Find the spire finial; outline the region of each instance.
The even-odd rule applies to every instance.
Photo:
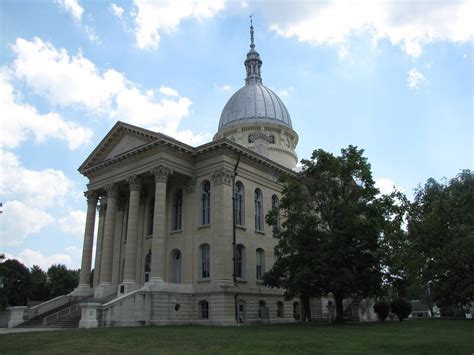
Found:
[[[260,58],[259,53],[255,50],[254,37],[253,16],[251,13],[250,18],[250,40],[251,38],[250,50],[247,54],[247,57],[244,63],[246,68],[247,75],[245,80],[247,84],[262,84],[261,72],[261,68],[262,62]]]
[[[251,42],[250,47],[253,49],[255,47],[254,40],[254,35],[253,20],[253,16],[252,14],[248,17],[250,17],[250,28]]]

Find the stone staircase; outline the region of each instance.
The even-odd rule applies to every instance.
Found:
[[[52,328],[77,328],[81,317],[81,310],[79,304],[90,300],[87,298],[83,298],[51,310],[35,317],[34,317],[19,325],[18,328],[43,328],[47,327]]]

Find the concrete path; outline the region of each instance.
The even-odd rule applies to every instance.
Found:
[[[67,330],[78,329],[76,328],[0,328],[0,335],[5,334],[16,333],[31,332],[50,331],[54,331]]]

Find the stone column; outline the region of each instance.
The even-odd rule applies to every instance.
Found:
[[[101,263],[100,276],[99,275],[100,280],[99,284],[95,291],[95,297],[100,298],[107,296],[111,288],[112,265],[113,255],[113,242],[115,231],[115,222],[117,205],[118,195],[118,189],[116,184],[108,184],[105,188],[107,192],[107,206],[105,216],[105,222],[103,235]]]
[[[87,199],[87,210],[84,237],[81,266],[80,275],[79,286],[73,291],[74,295],[88,295],[92,293],[92,290],[90,286],[90,281],[91,265],[93,244],[94,232],[96,209],[98,199],[98,195],[93,191],[86,191],[84,194]]]
[[[97,208],[99,216],[98,229],[96,245],[96,253],[94,271],[94,278],[93,285],[94,287],[99,284],[100,276],[101,261],[102,249],[103,236],[104,224],[104,219],[105,215],[106,205],[102,198],[98,207]]]
[[[152,251],[151,274],[151,283],[163,283],[165,274],[166,250],[165,251],[166,215],[166,193],[168,176],[171,172],[170,169],[162,165],[160,165],[152,170],[155,180],[155,200],[154,211],[153,228]]]
[[[221,285],[233,286],[233,254],[232,235],[233,229],[232,186],[232,171],[225,168],[220,168],[212,173],[211,178],[213,183],[211,187],[211,218],[211,223],[215,237],[211,249],[211,265],[218,266],[211,269],[211,279],[213,283],[217,283]]]
[[[127,230],[127,241],[125,253],[125,261],[124,278],[123,283],[125,287],[123,293],[127,293],[137,288],[136,273],[137,246],[138,228],[138,221],[140,202],[140,194],[142,186],[140,178],[134,175],[127,180],[130,186],[130,193],[129,206]]]

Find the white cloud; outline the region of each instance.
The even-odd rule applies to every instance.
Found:
[[[112,3],[110,7],[110,8],[114,15],[120,18],[122,18],[124,11],[124,9],[123,8],[119,6],[114,3]]]
[[[277,93],[279,96],[284,97],[284,98],[289,96],[294,92],[295,88],[291,86],[285,89],[279,90],[278,89]]]
[[[134,31],[138,48],[155,50],[159,47],[160,37],[163,32],[168,33],[176,29],[182,20],[189,18],[193,18],[201,21],[207,18],[213,17],[224,9],[225,0],[182,0],[178,1],[172,0],[164,0],[155,2],[147,0],[134,0],[135,7],[134,18],[136,26]]]
[[[68,215],[59,219],[58,222],[59,227],[63,232],[78,238],[82,238],[84,232],[84,228],[86,219],[86,212],[79,210],[71,210]]]
[[[95,44],[101,44],[101,42],[98,36],[92,27],[87,25],[84,25],[84,29],[90,41]]]
[[[136,84],[126,79],[124,75],[112,69],[101,72],[95,65],[80,53],[71,57],[64,48],[59,50],[37,38],[30,42],[19,38],[13,48],[17,56],[13,63],[13,71],[18,78],[22,79],[39,95],[44,97],[53,105],[77,107],[89,111],[94,114],[124,121],[147,128],[159,131],[174,137],[186,139],[185,143],[194,144],[199,144],[203,142],[207,134],[194,134],[190,131],[181,132],[178,128],[182,119],[189,114],[189,108],[192,103],[188,98],[180,96],[176,90],[163,86],[156,92],[152,90],[144,91]]]
[[[51,103],[59,106],[80,105],[94,111],[105,111],[109,108],[117,86],[123,86],[123,76],[112,69],[100,74],[95,64],[83,57],[82,53],[78,53],[76,56],[70,57],[65,49],[56,50],[50,43],[46,43],[37,37],[32,42],[19,38],[12,47],[17,57],[13,63],[13,69],[16,76],[26,81],[28,85],[38,94],[46,98]]]
[[[381,194],[385,194],[386,195],[390,194],[395,190],[402,192],[405,191],[400,187],[395,185],[394,181],[388,178],[377,178],[379,179],[375,179],[375,187],[379,189]]]
[[[175,90],[171,88],[165,86],[161,86],[159,90],[160,92],[161,93],[168,96],[179,97],[179,93]]]
[[[91,140],[92,134],[92,130],[81,126],[73,122],[64,120],[58,113],[52,112],[45,114],[38,113],[35,107],[20,102],[19,95],[15,91],[13,87],[7,80],[7,76],[5,72],[0,71],[0,100],[1,118],[0,147],[15,148],[28,138],[33,137],[38,143],[42,143],[49,138],[53,138],[67,140],[69,149],[75,149],[82,145],[88,144]]]
[[[80,22],[81,20],[82,15],[84,11],[83,7],[79,4],[77,0],[55,0],[55,2],[67,12],[71,14],[75,21]]]
[[[215,83],[214,84],[214,88],[215,90],[227,93],[232,92],[234,90],[232,86],[227,84],[219,85]]]
[[[400,45],[407,54],[413,57],[419,56],[422,52],[422,46],[433,41],[465,42],[474,39],[474,28],[471,15],[474,11],[474,2],[470,0],[454,1],[405,1],[371,0],[350,2],[342,0],[328,0],[313,2],[293,2],[290,7],[286,2],[276,2],[269,6],[264,6],[263,10],[269,20],[271,29],[283,37],[296,37],[299,41],[311,43],[317,45],[343,45],[350,36],[363,32],[369,34],[375,42],[383,38],[387,38],[395,45]]]
[[[422,73],[418,72],[416,68],[412,68],[412,69],[408,71],[407,86],[412,90],[418,90],[419,88],[426,80],[425,76]]]
[[[54,222],[54,217],[45,211],[40,207],[34,207],[16,200],[5,202],[3,206],[3,213],[0,219],[0,244],[3,246],[13,246],[21,244],[29,235],[39,233],[44,228]]]
[[[28,267],[32,267],[34,265],[40,266],[42,270],[47,271],[51,265],[56,264],[63,264],[67,266],[65,267],[71,268],[73,267],[72,262],[72,257],[68,254],[56,254],[46,255],[39,251],[29,249],[25,249],[20,252],[19,257],[14,257],[17,259]]]
[[[62,206],[71,194],[73,189],[73,183],[59,170],[50,169],[40,170],[30,170],[23,167],[15,154],[0,150],[0,159],[2,172],[0,175],[0,194],[5,201],[12,200],[18,200],[30,207],[39,208],[43,210],[52,206]]]

